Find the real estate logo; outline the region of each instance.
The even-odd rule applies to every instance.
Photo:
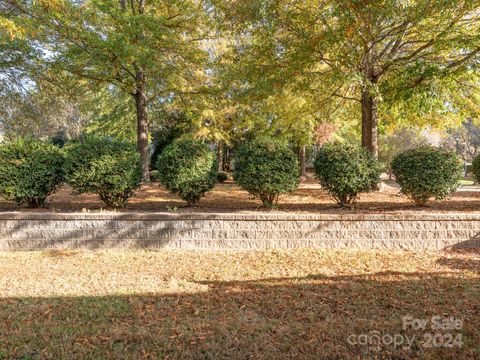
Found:
[[[402,332],[394,333],[383,333],[377,330],[373,330],[367,333],[355,334],[350,334],[347,338],[347,342],[353,346],[367,346],[373,348],[381,349],[386,347],[409,349],[416,343],[426,349],[431,348],[460,348],[463,344],[463,340],[461,331],[464,324],[462,319],[453,317],[435,316],[428,318],[416,318],[410,315],[402,316]]]

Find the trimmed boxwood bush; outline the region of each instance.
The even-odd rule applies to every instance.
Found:
[[[228,173],[224,171],[219,171],[217,174],[217,181],[221,183],[224,183],[228,178]]]
[[[468,174],[473,176],[475,183],[480,183],[480,155],[479,155],[473,159],[471,166],[470,164],[468,167]]]
[[[252,140],[240,146],[235,155],[235,165],[234,178],[237,184],[247,191],[260,199],[265,207],[271,208],[276,206],[280,194],[293,191],[298,188],[299,180],[299,166],[297,156],[287,144],[275,139],[266,137]]]
[[[31,139],[5,143],[0,146],[0,193],[6,200],[15,200],[18,204],[33,207],[43,206],[47,196],[54,192],[64,181],[64,156],[62,151],[57,147],[51,144]]]
[[[120,207],[125,206],[135,189],[139,187],[141,180],[141,163],[139,154],[134,145],[116,139],[87,136],[76,142],[71,143],[66,147],[67,151],[66,171],[67,181],[77,193],[91,192],[99,195],[100,199],[109,207]]]
[[[153,181],[158,181],[158,170],[151,170],[150,173],[150,180]]]
[[[330,193],[340,207],[355,203],[359,193],[371,191],[380,181],[379,177],[381,170],[381,166],[367,149],[349,144],[337,144],[324,145],[318,152],[315,159],[314,165],[316,176],[322,187]]]
[[[401,187],[401,191],[410,198],[418,205],[425,205],[429,198],[442,199],[446,197],[457,188],[462,175],[462,165],[455,153],[451,151],[426,146],[419,148],[408,150],[396,156],[392,162],[392,168],[397,182]]]
[[[217,180],[217,161],[214,152],[205,144],[188,139],[178,140],[166,147],[159,156],[157,162],[158,176],[159,182],[171,192],[178,195],[190,205],[197,203],[205,193],[211,190],[214,186]]]

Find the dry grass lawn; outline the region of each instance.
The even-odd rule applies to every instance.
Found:
[[[163,251],[34,252],[0,253],[0,359],[112,359],[205,358],[258,359],[277,358],[370,359],[480,359],[480,253],[428,253],[337,250],[308,250],[253,252],[182,252]],[[451,332],[462,334],[463,345],[459,347],[430,349],[422,345],[424,334],[431,331],[402,330],[401,317],[408,315],[427,320],[433,316],[454,317],[463,321],[463,329]],[[382,334],[416,336],[413,345],[406,349],[384,344],[380,347],[349,344],[348,335],[367,333],[377,330]]]

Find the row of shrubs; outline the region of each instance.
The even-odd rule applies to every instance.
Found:
[[[0,148],[0,195],[9,200],[15,200],[18,204],[33,207],[43,206],[46,198],[57,190],[59,186],[65,182],[71,185],[76,193],[84,193],[89,192],[97,194],[106,205],[111,207],[124,206],[135,189],[139,186],[141,179],[141,165],[139,155],[134,145],[117,140],[106,138],[85,137],[78,141],[73,142],[61,149],[52,144],[31,139],[23,140],[2,144]]]
[[[264,207],[276,207],[280,194],[294,191],[299,186],[299,163],[296,155],[288,144],[272,138],[259,138],[242,144],[235,154],[235,164],[234,179],[238,185],[261,200]],[[400,153],[393,161],[392,168],[402,192],[419,205],[425,205],[430,198],[443,199],[456,189],[462,176],[461,162],[453,152],[432,147],[421,147]],[[323,188],[328,191],[340,206],[348,206],[354,203],[360,193],[367,192],[377,187],[380,182],[381,164],[364,148],[347,144],[330,144],[321,148],[317,154],[314,165],[316,176]],[[166,148],[157,160],[158,179],[166,188],[191,204],[197,203],[205,193],[212,189],[216,181],[226,179],[226,174],[217,174],[216,159],[212,151],[205,145],[189,141],[179,141]],[[474,161],[473,170],[476,177],[480,180],[480,157]]]
[[[392,169],[398,183],[401,187],[401,191],[418,205],[425,205],[429,198],[440,200],[445,198],[458,187],[462,174],[462,168],[461,163],[456,154],[450,151],[426,146],[405,151],[394,158],[392,164]],[[322,185],[335,199],[340,206],[345,206],[354,203],[360,193],[370,191],[378,186],[380,180],[379,176],[383,167],[366,149],[349,145],[336,145],[324,146],[319,152],[314,163],[316,175]],[[477,174],[480,179],[480,159],[479,157]]]
[[[140,158],[134,145],[109,138],[86,137],[69,144],[62,149],[48,143],[32,140],[21,140],[0,145],[0,195],[7,199],[32,207],[43,205],[46,198],[65,182],[71,185],[76,193],[96,193],[108,207],[124,206],[141,182],[141,167]],[[236,153],[234,179],[238,185],[261,200],[265,207],[275,207],[281,194],[295,190],[299,184],[299,163],[296,155],[288,144],[272,138],[257,138],[242,145]],[[195,204],[219,181],[224,182],[229,175],[217,171],[217,160],[212,150],[205,144],[184,138],[175,142],[167,147],[158,158],[154,175],[169,191],[179,196],[189,204]],[[360,147],[346,144],[331,144],[321,148],[317,154],[314,165],[316,176],[323,188],[329,192],[340,206],[347,206],[355,202],[359,194],[374,189],[380,181],[381,166],[368,151]],[[429,198],[443,199],[456,189],[462,173],[460,162],[454,153],[431,147],[422,147],[401,153],[393,160],[392,168],[402,191],[419,205],[424,205]],[[480,157],[474,161],[472,172],[480,181]]]

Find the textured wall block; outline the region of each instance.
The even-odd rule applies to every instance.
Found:
[[[480,248],[480,214],[426,214],[416,213],[394,214],[295,214],[269,213],[247,214],[218,214],[116,213],[15,213],[0,213],[0,251],[83,248],[84,249],[127,248],[155,248],[221,250],[250,250],[300,248],[304,247],[409,250],[434,250],[448,248]]]

